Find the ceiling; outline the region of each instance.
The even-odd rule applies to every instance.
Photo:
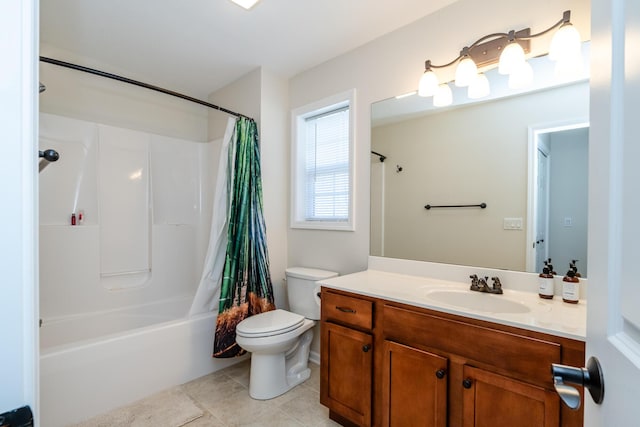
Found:
[[[211,93],[260,66],[287,78],[291,77],[414,21],[457,0],[263,0],[249,12],[226,0],[40,0],[40,37],[43,53],[65,61],[84,56],[89,63],[79,65],[95,66],[101,63],[101,69],[204,99]]]

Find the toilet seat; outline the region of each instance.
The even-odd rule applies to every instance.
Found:
[[[305,318],[301,315],[280,309],[262,313],[246,318],[237,325],[236,330],[236,334],[241,337],[252,338],[264,337],[278,335],[297,329],[303,325]]]

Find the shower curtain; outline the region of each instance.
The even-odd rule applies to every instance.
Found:
[[[216,323],[213,356],[223,358],[243,355],[246,351],[238,346],[235,340],[235,332],[237,324],[248,316],[275,309],[266,242],[266,234],[263,211],[260,153],[256,122],[249,119],[241,118],[236,121],[234,137],[229,148],[228,181],[228,190],[227,239],[219,302],[219,312]]]
[[[188,316],[211,312],[217,307],[222,273],[224,267],[227,238],[229,185],[228,170],[230,152],[229,148],[235,136],[236,119],[229,117],[222,143],[218,166],[218,170],[214,195],[212,222],[208,248],[204,263],[203,271],[195,297]]]
[[[230,117],[222,143],[214,201],[214,206],[210,239],[202,276],[189,315],[194,315],[213,311],[217,303],[219,313],[216,324],[213,357],[230,357],[242,355],[246,352],[235,343],[235,326],[247,316],[275,309],[269,269],[265,227],[262,209],[262,189],[260,167],[260,155],[257,130],[255,121],[241,118],[236,120]]]

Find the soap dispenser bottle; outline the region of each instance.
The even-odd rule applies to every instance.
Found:
[[[562,293],[563,297],[563,301],[569,303],[573,304],[577,304],[579,300],[579,279],[576,275],[577,271],[576,260],[572,260],[570,267],[566,274],[563,278],[563,289]]]
[[[554,271],[554,268],[552,264],[551,265],[552,259],[550,258],[547,259],[549,260],[544,261],[545,266],[547,266],[550,274],[554,276],[558,274]]]
[[[582,277],[580,273],[578,272],[576,264],[578,260],[572,260],[571,264],[570,265],[575,274],[575,277],[579,278]]]
[[[545,262],[545,266],[542,273],[541,272],[538,279],[539,291],[539,297],[545,299],[552,299],[554,295],[554,277],[551,273],[546,261]]]

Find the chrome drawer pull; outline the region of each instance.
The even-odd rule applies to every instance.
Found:
[[[356,312],[356,311],[350,308],[346,307],[336,306],[336,309],[342,312],[346,313],[350,313],[355,314]]]

